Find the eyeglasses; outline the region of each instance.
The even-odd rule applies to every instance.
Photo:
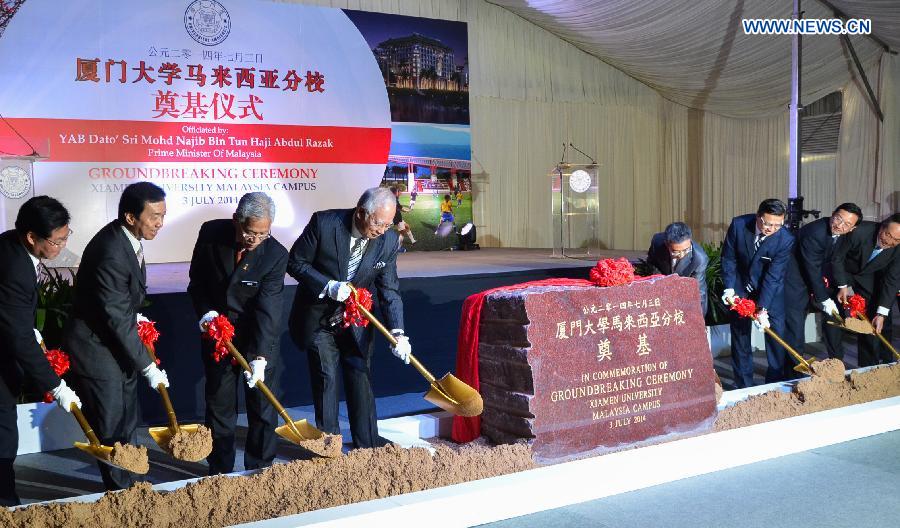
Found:
[[[841,227],[846,226],[851,227],[855,225],[855,223],[844,219],[841,215],[836,213],[832,217],[832,219],[835,223],[837,227]]]
[[[66,245],[69,238],[75,231],[69,228],[69,232],[66,237],[62,238],[60,241],[54,241],[47,238],[43,239],[52,246],[56,248],[60,248]]]
[[[677,258],[681,258],[685,256],[690,253],[691,253],[692,249],[693,248],[689,247],[683,250],[670,250],[670,253],[672,257]]]
[[[271,233],[256,233],[248,232],[242,229],[242,236],[244,240],[248,242],[259,241],[263,241],[271,237]]]

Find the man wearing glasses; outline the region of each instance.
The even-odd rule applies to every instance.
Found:
[[[243,195],[232,218],[207,221],[201,227],[190,264],[188,291],[198,317],[201,330],[219,314],[226,315],[235,327],[234,345],[249,361],[252,372],[238,376],[242,369],[226,358],[216,362],[213,357],[214,342],[201,338],[201,355],[205,370],[206,426],[210,428],[213,439],[213,450],[207,458],[210,475],[233,472],[235,462],[236,392],[239,380],[246,380],[245,397],[248,421],[248,431],[244,459],[244,470],[268,467],[275,457],[277,441],[274,430],[278,423],[278,414],[259,390],[252,390],[258,381],[264,381],[273,392],[278,393],[280,369],[279,345],[281,332],[282,294],[288,257],[287,249],[270,235],[276,206],[271,197],[260,191]]]
[[[326,433],[338,434],[338,376],[343,377],[354,448],[379,447],[387,442],[378,435],[375,404],[370,378],[371,348],[373,325],[364,328],[343,326],[344,303],[351,294],[349,284],[369,289],[377,296],[384,322],[397,339],[398,345],[391,348],[394,355],[408,364],[411,348],[403,329],[403,309],[396,269],[398,233],[391,229],[397,200],[388,188],[366,189],[354,209],[340,209],[315,212],[291,250],[287,272],[299,282],[289,321],[291,335],[298,348],[307,351],[317,427]]]
[[[890,310],[900,285],[900,213],[895,213],[879,223],[867,221],[861,222],[852,233],[842,238],[835,250],[832,262],[835,281],[838,289],[837,302],[844,303],[855,292],[867,300],[868,317],[872,323],[876,332],[882,334],[889,342],[891,338],[891,325]],[[862,367],[895,361],[892,354],[875,335],[858,335],[858,366]]]
[[[815,308],[823,311],[822,332],[829,358],[843,359],[843,350],[840,344],[843,330],[827,323],[834,313],[840,313],[835,302],[837,291],[831,263],[835,248],[840,240],[854,230],[862,218],[862,210],[855,203],[843,203],[837,207],[829,218],[821,218],[803,226],[796,235],[793,255],[789,262],[785,285],[786,330],[783,338],[798,352],[803,354],[805,342],[804,330],[808,303],[811,294]],[[794,377],[793,367],[795,363],[790,357],[785,363],[786,377]]]
[[[61,407],[69,413],[71,404],[81,407],[80,398],[55,373],[42,351],[40,334],[33,329],[38,298],[36,284],[39,274],[40,259],[55,259],[65,245],[72,231],[69,227],[69,213],[59,201],[47,196],[36,196],[26,201],[18,212],[14,229],[0,234],[0,308],[0,362],[2,369],[0,376],[0,506],[13,506],[21,503],[15,489],[14,463],[18,446],[17,414],[16,406],[23,384],[23,375],[29,377],[40,393],[50,392]]]
[[[707,305],[707,286],[705,274],[708,262],[708,257],[702,247],[692,241],[692,232],[689,226],[682,222],[673,222],[666,227],[664,232],[655,234],[651,241],[647,261],[653,268],[654,272],[666,275],[675,274],[696,279],[698,286],[702,313],[706,315]]]
[[[766,199],[760,203],[756,215],[750,214],[735,217],[730,224],[723,246],[721,260],[725,289],[721,300],[729,306],[735,297],[750,298],[756,302],[757,309],[756,318],[753,322],[759,329],[770,328],[779,335],[784,332],[784,278],[794,242],[794,236],[787,230],[782,229],[786,213],[786,205],[778,199]],[[732,365],[737,388],[753,386],[753,361],[750,336],[751,326],[750,320],[731,312]],[[782,381],[786,351],[773,339],[766,334],[766,346],[768,366],[765,379],[766,383]]]

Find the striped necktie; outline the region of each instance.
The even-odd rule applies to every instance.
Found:
[[[363,255],[363,243],[365,239],[363,237],[356,239],[352,247],[348,264],[347,281],[351,281],[354,277],[357,271]]]
[[[765,237],[766,236],[761,233],[756,236],[756,240],[754,245],[755,251],[758,251],[761,244]]]

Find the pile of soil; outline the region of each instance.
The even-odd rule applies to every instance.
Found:
[[[317,459],[278,464],[252,476],[239,477],[219,476],[205,478],[172,492],[157,492],[147,483],[140,483],[122,492],[108,493],[96,503],[58,503],[32,506],[12,511],[0,507],[0,527],[81,527],[92,528],[134,526],[159,528],[189,525],[193,528],[226,526],[440,487],[534,468],[529,446],[521,445],[438,447],[433,455],[424,448],[405,449],[394,445],[373,449],[357,449],[345,456],[333,459]]]
[[[137,474],[146,474],[149,470],[149,462],[146,447],[116,442],[113,446],[113,451],[110,458],[112,464]]]
[[[850,375],[846,376],[843,363],[835,358],[812,363],[813,376],[798,382],[790,392],[771,391],[763,394],[751,397],[719,412],[715,426],[717,432],[766,422],[900,395],[900,365],[892,364],[864,372],[853,371]]]
[[[202,425],[198,425],[196,432],[188,433],[184,429],[180,429],[169,441],[167,446],[173,457],[182,460],[193,462],[197,462],[206,458],[211,452],[213,446],[213,442],[210,430]]]
[[[192,527],[216,527],[277,517],[439,487],[535,468],[530,447],[525,444],[489,446],[482,438],[463,446],[437,441],[434,455],[421,448],[404,449],[395,445],[374,449],[358,449],[338,458],[319,458],[278,464],[251,476],[240,477],[220,476],[205,478],[172,492],[155,492],[149,484],[141,483],[123,492],[108,493],[96,503],[56,503],[11,510],[0,508],[0,526],[19,527],[170,527],[183,526],[187,519]],[[741,401],[719,413],[715,427],[719,431],[900,395],[900,365],[896,364],[846,376],[843,364],[836,359],[813,363],[813,377],[798,382],[791,393],[773,391]],[[340,448],[340,436],[329,436],[310,448],[326,450]]]
[[[323,457],[330,458],[340,457],[342,454],[343,438],[341,434],[335,435],[324,433],[322,438],[314,440],[307,440],[300,442],[300,446],[309,451]]]

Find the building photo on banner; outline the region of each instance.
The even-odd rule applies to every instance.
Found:
[[[391,107],[391,146],[382,184],[397,191],[401,212],[397,217],[404,250],[460,249],[459,235],[472,229],[471,150],[468,88],[469,84],[467,30],[466,23],[356,11],[345,11],[369,44],[381,70]]]

